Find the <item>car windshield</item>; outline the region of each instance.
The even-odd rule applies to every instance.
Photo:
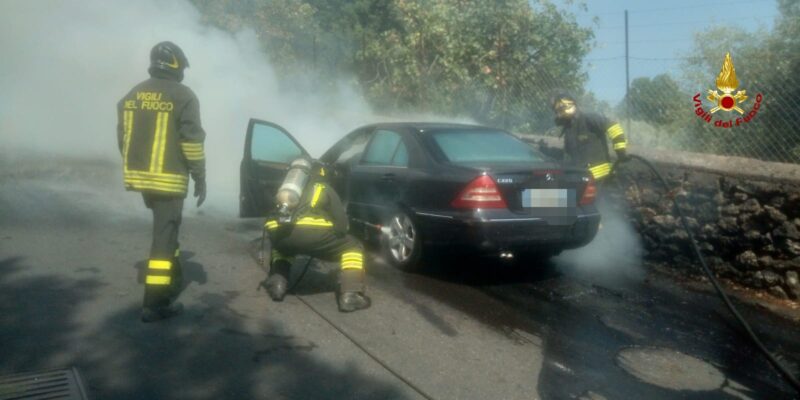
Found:
[[[436,132],[432,134],[433,140],[443,153],[449,162],[456,164],[470,164],[490,162],[497,163],[522,163],[543,161],[544,157],[524,142],[505,132],[499,131],[448,131]]]

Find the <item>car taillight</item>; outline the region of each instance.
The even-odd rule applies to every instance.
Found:
[[[595,181],[592,177],[590,177],[583,192],[583,194],[579,202],[580,205],[588,205],[592,204],[595,200],[597,192],[597,189]]]
[[[456,208],[508,208],[495,182],[487,175],[482,175],[469,183],[450,204]]]

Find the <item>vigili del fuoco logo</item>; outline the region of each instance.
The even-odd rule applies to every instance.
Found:
[[[697,93],[693,98],[696,115],[707,123],[713,123],[714,127],[725,128],[730,128],[750,122],[758,114],[763,98],[762,93],[757,94],[750,110],[745,113],[745,109],[748,98],[745,90],[737,90],[739,84],[732,59],[728,51],[721,70],[716,79],[717,90],[708,90],[707,98],[714,105],[708,110],[704,110],[701,98],[701,93]],[[717,114],[720,110],[726,112]],[[717,116],[716,120],[712,115]]]

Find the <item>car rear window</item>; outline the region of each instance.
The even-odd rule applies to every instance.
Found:
[[[543,157],[526,143],[505,132],[499,131],[445,131],[432,133],[433,140],[451,163],[460,164],[469,164],[487,162],[510,163],[543,161]]]

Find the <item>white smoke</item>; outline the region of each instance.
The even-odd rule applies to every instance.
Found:
[[[237,208],[239,165],[243,151],[245,131],[250,117],[269,120],[285,127],[316,157],[340,137],[358,126],[378,120],[361,97],[343,85],[335,94],[289,92],[280,89],[279,81],[270,65],[269,55],[263,53],[254,32],[244,31],[233,34],[201,24],[199,12],[187,1],[161,1],[151,0],[41,1],[7,0],[0,2],[0,120],[0,149],[7,153],[22,150],[88,158],[102,158],[121,163],[116,138],[116,103],[135,84],[148,78],[149,51],[156,42],[171,40],[182,48],[190,62],[184,81],[197,95],[200,101],[202,122],[207,133],[206,147],[210,206],[232,213]],[[118,187],[122,190],[121,173]]]
[[[553,260],[557,266],[566,272],[603,284],[615,286],[630,279],[638,280],[644,278],[644,271],[641,267],[643,252],[640,236],[624,214],[621,209],[625,205],[619,205],[610,204],[611,199],[602,196],[598,201],[597,206],[602,215],[601,228],[592,242],[585,246],[574,250],[565,251]]]

